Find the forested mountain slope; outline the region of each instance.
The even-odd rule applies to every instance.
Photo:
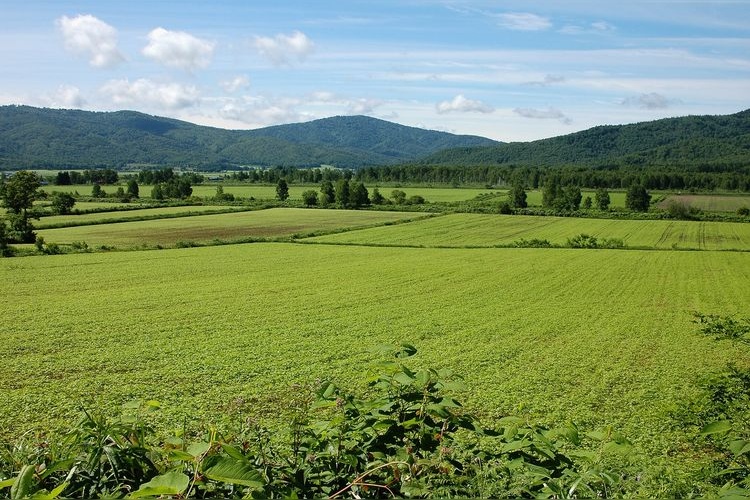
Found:
[[[475,136],[462,136],[405,126],[364,116],[345,116],[253,130],[228,130],[195,125],[187,122],[130,111],[100,112],[35,108],[27,106],[1,106],[0,111],[0,169],[122,167],[135,164],[170,166],[189,166],[208,169],[243,165],[280,166],[317,166],[323,164],[355,168],[367,165],[393,164],[416,159],[448,147],[498,144],[492,140]]]
[[[735,114],[722,116],[693,116],[665,119],[628,125],[600,126],[576,133],[537,141],[521,143],[508,143],[490,147],[456,148],[448,149],[423,158],[419,164],[462,166],[500,165],[557,166],[568,165],[591,166],[651,166],[718,167],[722,169],[750,165],[750,109]]]

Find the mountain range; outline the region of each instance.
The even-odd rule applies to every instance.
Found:
[[[102,167],[127,168],[142,166],[186,166],[209,170],[246,166],[287,166],[304,167],[326,165],[349,168],[401,164],[469,166],[495,165],[629,167],[667,166],[724,170],[750,166],[750,110],[728,115],[679,117],[626,125],[604,125],[575,133],[531,142],[502,143],[478,136],[460,135],[405,126],[366,116],[340,116],[252,130],[225,130],[131,111],[99,112],[37,108],[26,106],[0,106],[0,169],[37,168],[72,169]]]
[[[340,116],[300,123],[249,130],[230,130],[208,127],[168,118],[152,116],[133,111],[97,112],[40,108],[25,106],[1,106],[0,111],[0,169],[122,167],[142,165],[157,166],[189,166],[206,169],[224,168],[241,165],[274,166],[312,166],[329,165],[352,168],[368,165],[385,165],[413,161],[446,148],[495,145],[496,141],[476,136],[459,135],[405,126],[365,116]]]

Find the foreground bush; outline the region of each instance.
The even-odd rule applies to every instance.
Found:
[[[199,498],[296,497],[466,497],[608,497],[620,493],[620,477],[599,467],[603,455],[628,453],[629,442],[613,432],[581,434],[573,424],[561,429],[546,429],[509,416],[498,421],[492,429],[484,428],[449,394],[460,387],[460,380],[447,371],[428,369],[412,371],[401,361],[417,351],[408,345],[394,351],[395,359],[379,364],[380,374],[372,379],[367,399],[347,393],[330,383],[320,384],[309,410],[293,420],[290,434],[274,440],[268,431],[257,428],[223,436],[213,430],[190,440],[186,434],[161,440],[143,418],[143,410],[156,407],[156,402],[125,407],[130,412],[115,420],[84,411],[83,420],[58,442],[25,439],[4,446],[0,454],[0,497],[23,498],[157,497]]]

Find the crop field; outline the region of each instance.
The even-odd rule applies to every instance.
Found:
[[[119,248],[160,246],[171,246],[181,242],[207,243],[215,240],[234,241],[252,238],[269,238],[286,237],[295,234],[346,229],[424,217],[424,214],[397,212],[351,211],[333,210],[315,210],[288,208],[273,209],[142,221],[92,225],[41,230],[37,233],[49,243],[67,244],[84,241],[90,246],[106,246]]]
[[[458,396],[489,423],[505,414],[523,415],[533,422],[560,423],[575,421],[582,429],[615,428],[635,443],[635,454],[644,470],[667,463],[672,471],[692,470],[697,459],[689,435],[673,421],[673,413],[698,392],[698,381],[730,362],[750,366],[748,350],[701,336],[692,322],[691,311],[721,314],[746,314],[750,298],[750,253],[544,249],[431,249],[258,243],[241,245],[153,251],[59,255],[0,260],[0,272],[14,299],[0,301],[0,314],[3,318],[0,357],[0,385],[3,395],[2,432],[19,432],[36,426],[52,430],[76,417],[80,405],[114,411],[131,399],[157,399],[164,404],[156,423],[169,429],[206,421],[255,419],[277,426],[292,399],[301,397],[306,385],[329,376],[345,387],[361,387],[367,379],[373,348],[383,343],[412,342],[418,347],[417,365],[452,369],[464,376],[468,388]]]
[[[728,212],[736,212],[738,208],[746,207],[750,208],[750,196],[744,195],[731,196],[725,195],[684,195],[671,195],[664,199],[658,206],[662,209],[668,207],[669,203],[673,201],[686,204],[692,207],[707,211]]]
[[[625,208],[625,203],[626,193],[623,191],[618,191],[608,190],[610,198],[610,208]],[[527,190],[527,203],[531,206],[542,206],[542,201],[543,197],[541,188],[536,190]],[[595,202],[595,191],[583,190],[581,192],[583,199],[589,196],[594,204]]]
[[[122,221],[126,219],[163,218],[194,214],[219,213],[244,210],[242,207],[220,206],[176,206],[171,207],[147,208],[106,212],[64,215],[58,215],[42,217],[34,226],[41,229],[51,227],[85,225],[99,223],[104,224],[116,221]],[[76,203],[76,208],[85,209]]]
[[[568,239],[583,233],[601,239],[619,238],[629,247],[663,249],[750,250],[750,224],[741,223],[661,220],[630,220],[566,218],[558,217],[489,215],[477,214],[453,214],[413,222],[403,225],[372,228],[359,231],[315,237],[311,241],[331,243],[396,246],[455,247],[485,247],[510,245],[522,239],[545,239],[553,244],[564,245]]]
[[[493,190],[469,188],[442,188],[420,187],[379,187],[381,194],[386,197],[390,197],[392,191],[396,189],[406,192],[407,197],[415,195],[423,196],[428,202],[452,202],[469,200],[480,194],[495,192],[505,193],[505,190]],[[240,198],[248,198],[252,197],[258,200],[270,200],[276,198],[276,185],[245,184],[239,185],[221,184],[224,193],[233,195]],[[89,195],[92,189],[92,185],[78,185],[60,186],[48,185],[43,187],[44,191],[51,193],[56,191],[73,193],[77,192],[82,195]],[[201,184],[192,187],[194,196],[204,198],[210,198],[216,195],[216,187],[220,184]],[[320,185],[309,185],[289,184],[289,195],[291,200],[301,200],[303,192],[311,189],[319,191]],[[150,197],[152,186],[146,185],[140,185],[140,196],[146,198]],[[102,186],[103,191],[108,194],[116,193],[117,186]],[[367,185],[370,195],[376,186]],[[539,204],[541,204],[541,194],[539,194]]]

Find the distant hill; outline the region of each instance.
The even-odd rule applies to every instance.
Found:
[[[318,166],[322,164],[354,168],[370,165],[386,165],[412,161],[445,148],[496,145],[496,141],[476,136],[464,136],[404,126],[366,116],[342,116],[301,123],[245,131],[218,129],[131,111],[99,112],[37,108],[26,106],[0,106],[0,169],[123,167],[129,165],[188,166],[209,169],[241,165],[284,166]]]
[[[735,114],[722,116],[693,116],[665,119],[628,125],[608,126],[599,126],[580,132],[548,139],[522,143],[507,143],[488,147],[452,148],[425,157],[418,163],[430,165],[473,166],[506,165],[531,166],[560,166],[567,165],[590,166],[646,167],[651,166],[700,167],[720,166],[724,168],[734,166],[750,166],[750,109]]]

